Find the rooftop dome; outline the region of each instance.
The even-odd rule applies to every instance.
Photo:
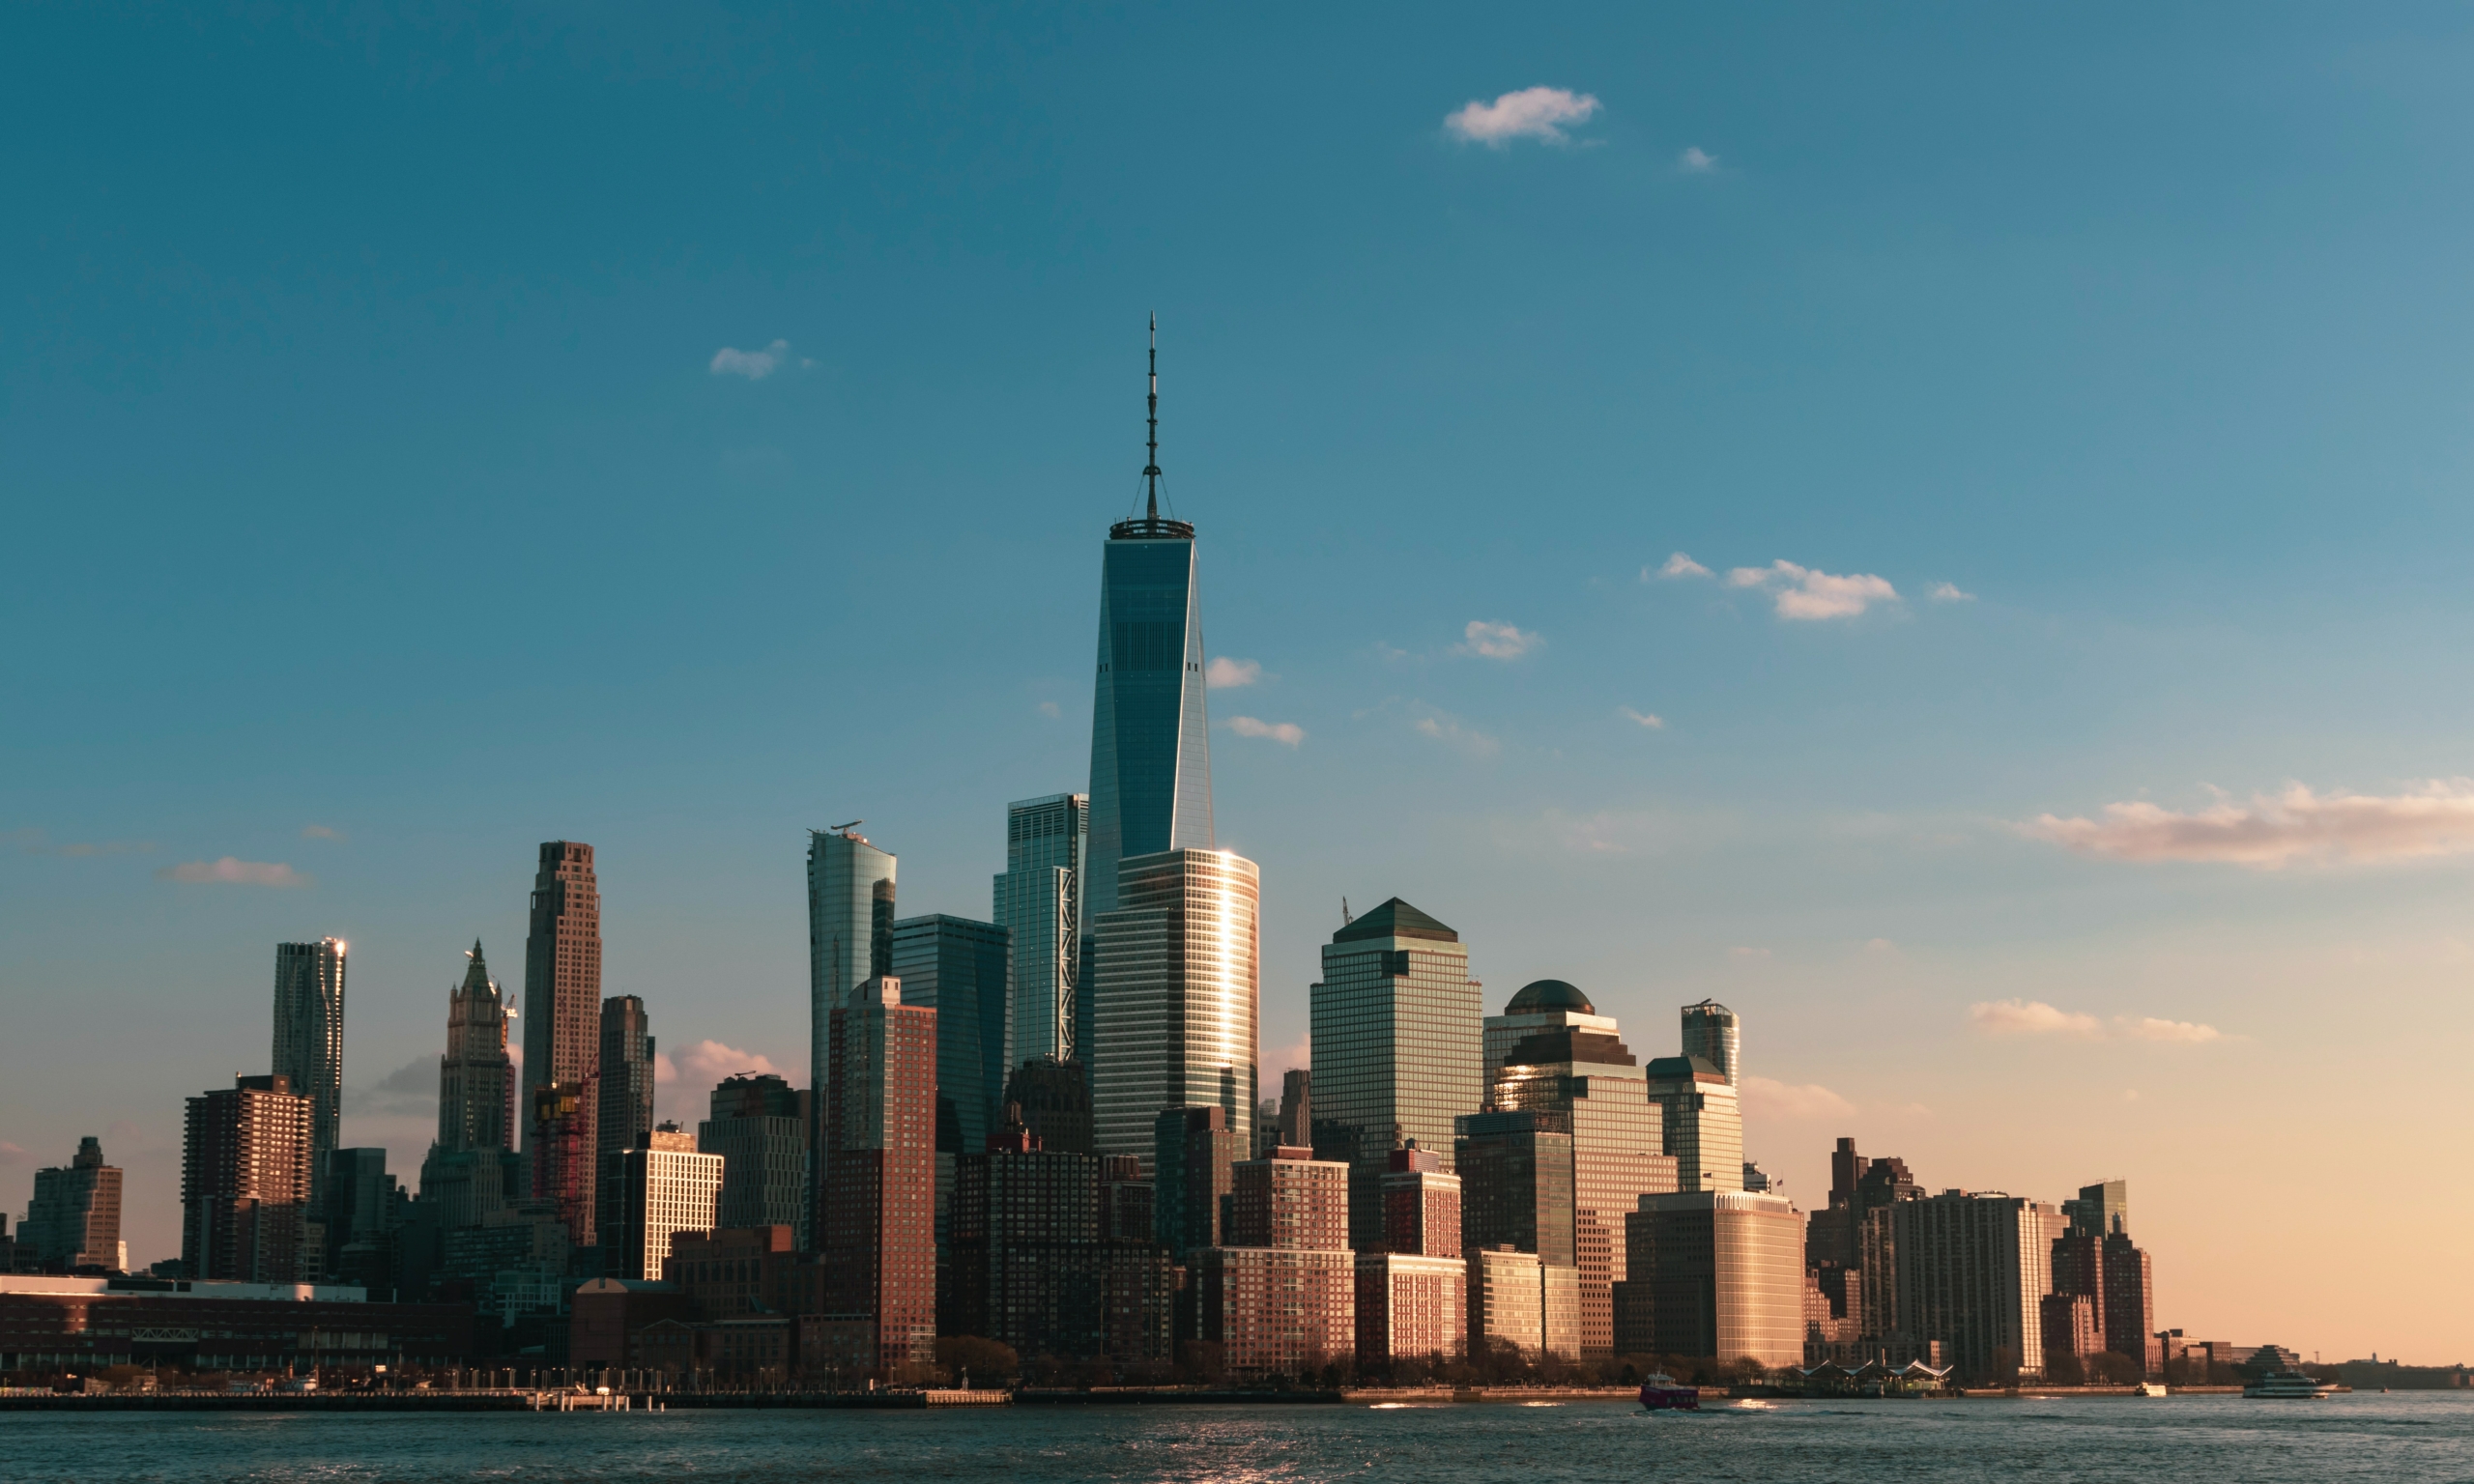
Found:
[[[1507,1014],[1554,1011],[1569,1011],[1587,1014],[1595,1014],[1594,1006],[1580,989],[1568,982],[1552,979],[1543,979],[1528,984],[1515,993],[1507,1007]]]

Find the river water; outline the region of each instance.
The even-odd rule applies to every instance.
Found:
[[[690,1412],[614,1413],[294,1414],[0,1413],[0,1480],[355,1481],[640,1479],[717,1481],[884,1480],[952,1481],[1409,1479],[1421,1484],[1546,1480],[1947,1481],[2003,1480],[2315,1484],[2331,1480],[2474,1482],[2474,1394],[2351,1394],[2321,1402],[2257,1402],[2220,1396],[2120,1400],[1722,1404],[1697,1414],[1647,1414],[1628,1405],[1296,1406],[1035,1407],[918,1412]]]

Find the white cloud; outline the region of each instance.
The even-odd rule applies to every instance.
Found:
[[[1942,582],[1933,585],[1926,594],[1931,601],[1939,603],[1971,602],[1976,600],[1976,595],[1963,590],[1951,583]]]
[[[1971,1005],[1968,1018],[1981,1033],[1997,1036],[2032,1036],[2057,1035],[2085,1040],[2128,1040],[2178,1044],[2201,1044],[2227,1039],[2221,1031],[2210,1025],[2147,1016],[2116,1015],[2110,1027],[2093,1015],[2063,1011],[2044,1002],[2016,999]]]
[[[1809,569],[1782,559],[1766,568],[1744,567],[1731,569],[1725,581],[1730,587],[1762,589],[1774,595],[1776,613],[1781,618],[1817,620],[1859,616],[1872,603],[1898,601],[1893,585],[1879,576],[1864,574],[1839,576]]]
[[[731,1076],[746,1072],[783,1074],[781,1070],[761,1053],[736,1048],[715,1040],[707,1039],[694,1044],[681,1053],[675,1071],[690,1088],[702,1087],[706,1089]]]
[[[1237,659],[1223,656],[1211,658],[1204,674],[1209,689],[1240,688],[1256,684],[1261,676],[1261,666],[1257,661]]]
[[[1686,174],[1705,174],[1715,173],[1718,167],[1717,158],[1693,145],[1682,151],[1677,157],[1677,168]]]
[[[2474,849],[2474,779],[2431,779],[2400,794],[2316,794],[2302,785],[2287,785],[2282,794],[2253,794],[2247,805],[2222,798],[2210,808],[2178,812],[2143,801],[2105,805],[2102,818],[2061,818],[2046,813],[2018,827],[2022,834],[2087,853],[2129,861],[2220,861],[2270,871],[2287,865],[2330,866],[2356,861],[2405,861],[2422,856],[2459,856]]]
[[[1455,647],[1458,652],[1504,660],[1517,659],[1542,643],[1542,637],[1536,632],[1520,630],[1511,624],[1471,620],[1464,628],[1465,642]]]
[[[1812,1120],[1844,1118],[1855,1114],[1855,1105],[1846,1098],[1820,1084],[1792,1085],[1772,1078],[1748,1075],[1742,1078],[1742,1097],[1746,1111],[1766,1119]]]
[[[1662,718],[1654,714],[1641,712],[1629,707],[1620,707],[1617,714],[1645,729],[1663,729],[1666,725]]]
[[[342,831],[320,824],[311,824],[303,827],[301,838],[342,842],[348,838]]]
[[[1672,554],[1663,565],[1655,569],[1654,576],[1664,579],[1673,579],[1688,577],[1709,577],[1712,575],[1711,569],[1679,551]],[[1647,581],[1653,574],[1650,569],[1644,567],[1643,580]]]
[[[286,888],[310,885],[314,878],[295,871],[288,864],[244,862],[230,855],[212,862],[189,862],[158,870],[155,874],[158,879],[186,883],[244,884]]]
[[[2103,1036],[2103,1024],[2092,1015],[2063,1012],[2044,1002],[2013,999],[1998,1002],[1982,1002],[1970,1007],[1969,1020],[1985,1035],[2006,1036],[2060,1034],[2093,1040]]]
[[[788,357],[789,343],[779,338],[761,350],[743,352],[727,346],[715,352],[708,365],[709,375],[740,375],[751,381],[760,381],[773,374]]]
[[[1570,142],[1564,126],[1585,123],[1602,106],[1595,96],[1542,86],[1503,93],[1491,103],[1474,100],[1445,117],[1446,129],[1460,139],[1501,149],[1519,138],[1533,138],[1558,145]]]
[[[2474,850],[2474,779],[2431,780],[2399,795],[2319,794],[2296,782],[2276,795],[2255,794],[2247,804],[2225,801],[2203,810],[2177,813],[2144,801],[2108,804],[2100,820],[2046,814],[2019,827],[2024,834],[2083,852],[2137,861],[2201,861],[2274,870],[2292,864],[2326,865],[2454,855]]]
[[[1500,753],[1500,743],[1492,737],[1460,725],[1457,720],[1442,713],[1430,711],[1416,718],[1413,725],[1420,733],[1452,746],[1476,758],[1489,758]]]
[[[1236,716],[1231,718],[1227,725],[1238,735],[1254,738],[1266,738],[1294,748],[1304,740],[1306,733],[1302,728],[1292,723],[1267,723],[1249,716]]]

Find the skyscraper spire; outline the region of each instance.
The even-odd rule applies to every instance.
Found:
[[[1150,318],[1147,414],[1148,428],[1147,446],[1148,456],[1143,474],[1146,481],[1147,501],[1146,518],[1155,522],[1158,518],[1158,481],[1162,471],[1157,464],[1157,323],[1155,311]]]

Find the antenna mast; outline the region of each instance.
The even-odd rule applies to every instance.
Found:
[[[1150,317],[1148,394],[1147,399],[1148,437],[1147,442],[1148,458],[1143,473],[1146,482],[1147,496],[1146,518],[1155,521],[1158,517],[1158,481],[1162,471],[1157,462],[1157,324],[1156,311]]]

